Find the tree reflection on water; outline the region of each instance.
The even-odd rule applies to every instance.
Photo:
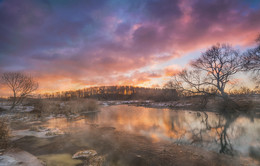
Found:
[[[171,132],[179,136],[172,139],[174,143],[179,144],[187,144],[204,147],[211,149],[215,149],[214,144],[218,145],[219,153],[223,153],[225,154],[232,155],[240,153],[234,149],[232,144],[236,141],[233,140],[237,139],[245,133],[245,126],[240,126],[239,123],[234,123],[240,116],[243,120],[248,119],[253,123],[254,119],[253,114],[249,114],[252,116],[246,116],[243,114],[236,112],[226,112],[218,114],[212,117],[212,113],[207,112],[203,111],[198,112],[189,114],[194,114],[194,118],[191,120],[188,118],[179,117],[178,114],[171,115],[169,118],[170,120]],[[211,114],[211,119],[209,119],[209,114]],[[186,123],[186,125],[182,124]]]
[[[150,138],[153,142],[169,141],[175,144],[181,144],[197,146],[222,153],[233,155],[242,154],[247,156],[251,147],[256,147],[259,142],[259,134],[260,128],[259,117],[252,121],[252,117],[247,117],[238,113],[218,113],[202,111],[193,111],[162,109],[140,107],[121,105],[117,106],[104,107],[99,113],[89,114],[82,117],[76,120],[70,121],[60,119],[50,120],[47,125],[49,127],[56,127],[62,130],[67,130],[70,132],[81,132],[88,129],[90,124],[91,125],[99,126],[99,128],[106,127],[112,127],[119,131],[123,131],[129,133],[129,134],[140,135]]]

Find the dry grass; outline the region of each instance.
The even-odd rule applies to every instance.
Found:
[[[84,112],[97,111],[98,109],[98,105],[96,100],[88,99],[80,99],[76,100],[66,101],[53,100],[43,99],[44,100],[39,100],[33,104],[35,108],[34,112],[40,113],[42,115],[51,115],[51,114],[55,115],[60,114],[67,115],[76,114]]]
[[[9,143],[9,136],[10,138],[9,129],[7,124],[7,120],[4,118],[0,118],[0,149],[4,149],[8,147]]]
[[[70,101],[66,102],[64,108],[63,108],[65,112],[76,113],[86,112],[95,111],[98,109],[98,105],[96,101],[94,100],[90,100],[92,99],[88,100],[80,99],[81,100]]]

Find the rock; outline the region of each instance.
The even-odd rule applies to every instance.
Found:
[[[78,159],[82,158],[85,159],[89,159],[97,155],[97,152],[94,150],[83,150],[85,151],[80,151],[74,154],[72,158],[74,159]]]
[[[61,131],[57,128],[53,128],[55,129],[51,129],[44,135],[49,136],[53,136],[62,135],[65,133]]]
[[[102,166],[105,161],[105,156],[95,156],[91,158],[88,163],[87,166]]]
[[[40,160],[39,161],[36,157],[29,153],[25,151],[18,149],[9,149],[9,150],[5,152],[1,157],[0,155],[0,166],[29,166],[27,165],[36,166],[43,166],[43,165]]]
[[[47,129],[41,126],[31,126],[29,130],[32,131],[40,132],[45,130]]]
[[[0,156],[0,166],[5,166],[10,165],[11,166],[12,165],[16,165],[17,163],[17,162],[13,157],[7,156]]]
[[[98,156],[96,151],[94,150],[83,150],[85,151],[80,151],[74,154],[72,158],[75,159],[85,159],[85,166],[102,166],[105,161],[105,156]]]
[[[34,126],[29,129],[23,130],[13,130],[11,134],[12,136],[11,140],[13,141],[21,138],[25,136],[34,136],[40,138],[46,138],[53,137],[65,134],[65,133],[57,128],[46,128],[39,126],[40,127]]]
[[[256,147],[250,146],[249,151],[249,156],[259,161],[260,161],[260,147]]]

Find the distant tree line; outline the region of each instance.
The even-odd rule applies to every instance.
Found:
[[[177,90],[173,89],[162,88],[164,89],[157,88],[146,88],[142,87],[124,86],[101,86],[99,87],[93,87],[72,91],[67,91],[51,93],[46,93],[42,95],[41,96],[41,97],[46,98],[58,98],[68,100],[68,99],[87,98],[94,98],[100,100],[145,100],[164,101],[168,101],[177,100],[178,98]]]

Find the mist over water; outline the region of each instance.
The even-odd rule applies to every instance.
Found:
[[[234,118],[226,118],[225,116],[211,112],[198,112],[186,110],[177,111],[175,110],[139,107],[123,105],[119,105],[117,106],[112,106],[102,107],[101,112],[86,115],[75,120],[68,120],[64,118],[57,118],[47,121],[44,125],[50,128],[58,128],[68,133],[72,133],[73,139],[79,140],[86,135],[88,135],[89,130],[95,127],[102,128],[108,130],[124,131],[130,134],[144,136],[156,143],[157,142],[170,142],[183,145],[192,145],[219,152],[222,148],[224,153],[241,156],[248,156],[251,147],[260,146],[260,119],[256,118],[253,120],[243,116],[242,115]],[[225,133],[225,138],[221,138]],[[224,139],[228,142],[225,144]]]

